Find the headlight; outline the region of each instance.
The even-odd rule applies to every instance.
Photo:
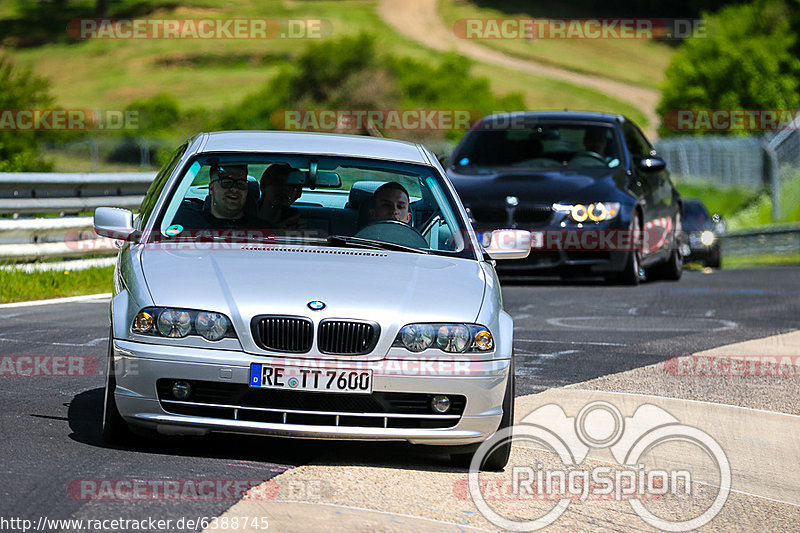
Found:
[[[230,323],[225,315],[212,312],[201,312],[197,314],[195,326],[198,333],[210,341],[217,341],[224,337],[230,327]]]
[[[581,223],[586,221],[599,222],[611,220],[618,215],[620,208],[620,202],[597,202],[588,204],[553,204],[554,211],[567,212],[573,221]]]
[[[712,231],[706,230],[701,233],[700,238],[701,243],[706,246],[711,246],[715,239],[715,237]]]
[[[185,311],[168,309],[161,312],[157,321],[159,331],[163,336],[177,338],[185,337],[191,330],[192,322],[190,314]]]
[[[392,346],[402,347],[412,352],[420,352],[426,349],[434,347],[449,353],[474,352],[484,352],[492,350],[494,346],[493,338],[488,329],[481,325],[469,324],[410,324],[401,328]]]
[[[134,317],[131,329],[133,333],[174,338],[181,338],[191,335],[200,335],[210,341],[216,341],[226,337],[235,337],[235,333],[227,316],[214,312],[167,308],[152,307],[143,309]]]

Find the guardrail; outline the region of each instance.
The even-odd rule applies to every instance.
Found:
[[[723,259],[726,256],[784,255],[800,253],[800,225],[788,225],[790,226],[775,227],[731,233],[724,235],[721,241]]]
[[[141,205],[143,196],[156,174],[149,173],[84,173],[70,174],[48,173],[0,173],[0,214],[9,215],[14,218],[0,218],[0,261],[29,261],[43,258],[80,257],[90,254],[116,253],[112,239],[100,238],[92,230],[92,216],[67,216],[94,211],[95,207],[108,206],[136,209]],[[56,217],[31,218],[31,215],[52,215]]]
[[[65,216],[90,211],[99,206],[111,206],[134,209],[140,206],[145,193],[156,173],[112,173],[78,174],[24,173],[0,173],[0,214],[11,214],[16,218],[0,218],[0,261],[30,261],[43,258],[80,257],[92,254],[111,254],[117,252],[113,240],[97,236],[93,230],[91,216]],[[800,253],[800,224],[725,234],[721,242],[723,256],[770,255]],[[33,218],[25,215],[58,213],[59,217]]]
[[[69,174],[47,173],[0,173],[0,214],[23,215],[55,213],[70,215],[93,210],[97,207],[107,205],[133,209],[140,206],[144,194],[155,177],[156,173],[87,173]]]

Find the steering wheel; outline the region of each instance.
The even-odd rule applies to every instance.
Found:
[[[427,249],[429,246],[427,241],[417,229],[403,222],[395,220],[383,220],[372,222],[357,232],[353,237],[367,239],[384,241],[420,249]]]
[[[585,151],[580,151],[573,155],[569,160],[573,160],[580,157],[584,157],[596,159],[606,164],[606,158],[600,154],[592,151],[584,150]]]

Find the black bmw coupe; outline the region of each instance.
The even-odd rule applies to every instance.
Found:
[[[491,240],[491,230],[505,228],[529,230],[531,238],[531,253],[527,259],[503,262],[500,271],[601,276],[613,282],[634,285],[645,279],[679,280],[682,273],[681,237],[681,198],[670,179],[664,160],[658,157],[651,143],[632,121],[621,115],[565,111],[561,112],[522,112],[492,115],[482,119],[465,135],[445,164],[447,173],[468,210],[476,231],[487,240]]]

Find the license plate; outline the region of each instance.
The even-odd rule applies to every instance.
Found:
[[[358,370],[300,367],[270,364],[254,363],[251,366],[249,385],[254,388],[262,388],[321,392],[362,393],[366,394],[372,392],[372,369]]]

